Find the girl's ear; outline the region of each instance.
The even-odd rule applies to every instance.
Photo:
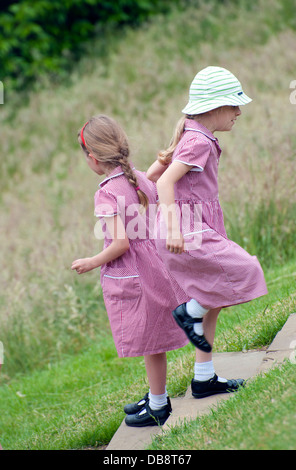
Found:
[[[93,155],[89,153],[89,157],[93,160],[94,163],[98,163],[98,161]]]

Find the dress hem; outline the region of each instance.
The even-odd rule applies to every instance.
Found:
[[[159,354],[175,350],[180,349],[189,344],[189,340],[185,340],[181,345],[168,347],[166,348],[161,348],[156,350],[148,351],[135,352],[123,354],[124,353],[118,353],[118,357],[122,358],[127,357],[138,357],[151,355],[155,354]]]

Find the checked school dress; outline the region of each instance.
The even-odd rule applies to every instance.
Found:
[[[104,235],[104,248],[108,247],[113,240],[107,230],[104,218],[120,215],[129,239],[130,247],[123,255],[101,267],[101,283],[105,305],[109,319],[113,337],[119,357],[148,355],[165,352],[185,346],[188,342],[187,337],[177,325],[170,312],[180,304],[190,299],[168,273],[156,249],[154,237],[155,220],[157,209],[157,197],[155,184],[148,180],[143,172],[135,171],[140,189],[147,195],[150,203],[148,209],[142,215],[139,211],[139,203],[137,193],[134,187],[130,184],[119,165],[100,184],[100,188],[95,195],[95,215],[100,218]]]
[[[210,309],[244,303],[268,293],[262,269],[256,257],[249,254],[244,249],[228,238],[225,230],[222,210],[219,202],[218,187],[218,167],[221,151],[218,141],[210,131],[199,123],[193,120],[186,119],[184,133],[173,154],[172,161],[177,161],[193,167],[174,185],[176,209],[185,243],[185,251],[181,254],[176,255],[167,250],[165,237],[166,227],[161,208],[157,215],[157,249],[167,268],[188,296],[196,300],[205,308]]]

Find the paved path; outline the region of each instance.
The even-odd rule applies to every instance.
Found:
[[[249,379],[262,372],[266,372],[272,366],[280,363],[286,358],[291,358],[295,359],[296,339],[296,313],[293,313],[288,319],[283,328],[276,336],[274,340],[267,350],[261,351],[236,352],[230,353],[217,353],[213,355],[216,373],[222,377],[233,378],[240,378]],[[156,427],[134,428],[126,426],[124,420],[113,437],[106,450],[144,450],[150,443],[153,435],[160,433],[181,422],[185,419],[193,419],[206,413],[221,400],[227,400],[232,394],[222,394],[200,399],[194,399],[191,394],[191,387],[189,387],[184,397],[171,399],[173,411],[170,417],[162,427]]]

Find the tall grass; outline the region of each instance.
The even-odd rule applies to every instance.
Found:
[[[293,66],[296,37],[292,21],[279,0],[267,1],[230,3],[194,2],[181,12],[172,12],[169,17],[162,17],[136,31],[127,30],[109,43],[107,57],[95,56],[99,46],[92,42],[92,57],[86,57],[69,79],[69,86],[52,87],[50,83],[16,111],[6,102],[1,109],[1,183],[0,244],[1,282],[0,305],[1,339],[5,349],[5,367],[1,373],[2,380],[7,380],[16,374],[38,368],[67,354],[73,354],[110,331],[98,283],[98,271],[77,278],[70,269],[72,259],[93,254],[102,247],[94,237],[93,196],[99,182],[85,164],[76,140],[76,131],[86,119],[99,112],[112,115],[124,126],[130,139],[134,164],[143,171],[151,164],[159,150],[168,144],[181,109],[187,101],[189,84],[197,71],[208,64],[224,66],[239,77],[247,94],[253,98],[253,103],[245,107],[231,134],[218,135],[223,151],[220,166],[220,195],[229,236],[259,257],[265,266],[285,262],[292,256],[296,238],[294,225],[296,204],[293,179],[296,144],[294,125],[295,107],[289,102],[289,83],[295,78]]]

